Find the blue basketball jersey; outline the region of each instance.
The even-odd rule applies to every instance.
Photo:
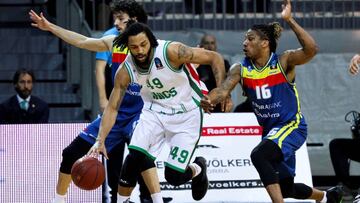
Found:
[[[245,93],[250,99],[256,116],[260,125],[264,128],[264,132],[269,132],[273,126],[285,124],[290,122],[303,120],[300,110],[300,103],[298,94],[295,83],[288,81],[286,76],[276,54],[272,52],[270,59],[264,67],[258,68],[246,57],[241,63],[241,81]]]

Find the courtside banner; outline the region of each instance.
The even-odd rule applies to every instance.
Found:
[[[193,158],[197,156],[202,156],[206,158],[208,167],[209,189],[207,195],[199,202],[271,202],[250,159],[250,154],[252,150],[261,140],[262,129],[259,125],[253,113],[214,113],[204,115],[204,120],[201,138]],[[166,160],[169,153],[169,147],[165,147],[156,161],[160,180],[162,193],[164,197],[172,197],[174,202],[194,202],[191,193],[191,182],[185,184],[177,187],[168,184],[164,178],[164,164],[163,160]],[[297,180],[312,186],[310,168],[306,148],[300,150],[301,155],[297,154],[298,158],[297,171],[301,171]],[[286,200],[293,202],[295,200]]]
[[[62,150],[89,124],[83,123],[78,123],[74,124],[30,124],[8,125],[0,125],[0,203],[49,203],[55,196],[56,186],[60,164],[62,157]],[[88,191],[82,190],[72,184],[65,202],[74,203],[90,203],[101,202],[101,187],[92,191]]]

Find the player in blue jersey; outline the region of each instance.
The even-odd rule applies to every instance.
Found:
[[[111,51],[106,51],[104,52],[97,52],[96,54],[95,71],[97,88],[98,92],[99,102],[100,111],[103,112],[104,109],[108,102],[108,98],[110,95],[112,88],[112,79],[111,74],[112,70],[111,66],[112,62],[112,55]],[[114,27],[105,32],[102,37],[104,37],[110,35],[115,35],[115,36],[119,35],[119,31]]]
[[[121,168],[121,162],[125,143],[129,143],[130,138],[134,127],[138,119],[143,106],[143,102],[140,96],[140,86],[134,83],[128,86],[124,99],[119,110],[114,127],[112,128],[106,143],[107,148],[109,152],[109,162],[110,168],[116,168],[116,172],[115,176],[119,177],[119,171]],[[119,65],[126,57],[127,51],[119,51],[113,48],[113,41],[117,35],[107,35],[97,39],[93,38],[89,38],[80,34],[67,30],[47,21],[43,14],[37,15],[34,11],[30,11],[29,15],[33,21],[32,25],[40,29],[51,32],[68,43],[77,47],[93,51],[107,51],[112,52],[112,71],[114,75]],[[69,186],[71,182],[71,178],[70,174],[73,163],[79,158],[85,155],[94,143],[98,134],[101,118],[100,116],[88,126],[74,139],[70,145],[63,150],[63,159],[60,168],[58,181],[56,189],[56,196],[53,202],[65,202],[65,197]],[[114,0],[111,5],[114,19],[114,25],[118,31],[124,30],[129,20],[138,21],[143,23],[147,23],[147,16],[142,6],[133,0]],[[112,189],[112,202],[116,202],[117,194],[117,182],[118,178],[115,179]],[[151,202],[151,199],[141,199],[142,202]],[[167,198],[163,202],[169,202],[172,198]],[[143,198],[150,198],[149,195]]]
[[[316,54],[318,49],[314,39],[292,18],[290,0],[284,0],[281,16],[297,36],[298,40],[302,47],[298,49],[288,50],[278,56],[276,52],[277,43],[281,33],[282,29],[279,23],[255,25],[247,31],[243,45],[243,50],[245,54],[245,58],[241,63],[232,65],[229,75],[221,87],[213,90],[202,101],[202,105],[206,111],[211,110],[214,105],[226,98],[239,81],[240,82],[246,95],[250,100],[252,106],[259,123],[263,128],[263,139],[254,149],[251,154],[252,161],[259,174],[264,185],[273,202],[278,203],[284,202],[283,198],[291,197],[297,199],[312,199],[322,202],[341,202],[342,198],[342,192],[340,188],[334,187],[325,192],[310,187],[301,183],[294,183],[295,171],[295,153],[305,142],[307,135],[307,126],[303,115],[300,110],[300,102],[295,83],[295,66],[308,63]]]

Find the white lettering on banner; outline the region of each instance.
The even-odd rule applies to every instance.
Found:
[[[263,184],[260,179],[254,179],[250,180],[229,180],[213,181],[209,181],[209,190],[216,189],[221,189],[219,190],[227,189],[231,189],[250,188],[262,188]],[[166,182],[160,182],[160,184],[161,190],[165,191],[167,190],[171,191],[175,191],[191,189],[191,183],[186,183],[179,186],[173,186]]]
[[[203,127],[202,130],[202,136],[248,136],[254,135],[257,136],[262,134],[262,128],[259,126],[226,126],[222,127]]]

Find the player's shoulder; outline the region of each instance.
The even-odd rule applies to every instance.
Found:
[[[119,35],[119,31],[114,27],[104,32],[103,37],[105,36],[112,35]]]

